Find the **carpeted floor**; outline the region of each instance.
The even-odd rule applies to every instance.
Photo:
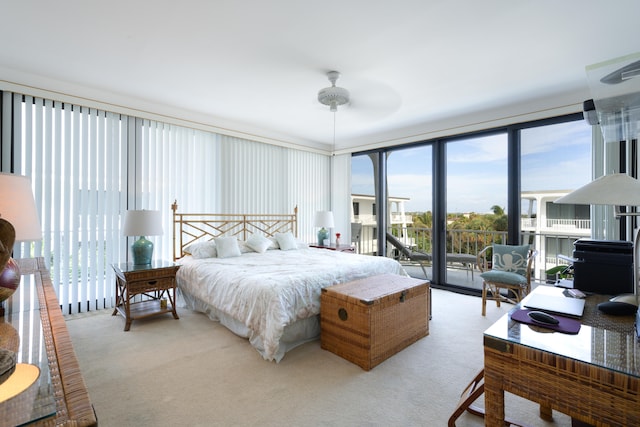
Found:
[[[289,352],[280,363],[266,362],[247,342],[201,314],[181,309],[179,321],[168,315],[133,322],[130,332],[123,332],[124,319],[106,310],[67,317],[67,323],[87,386],[101,426],[444,426],[457,403],[461,392],[483,364],[482,332],[512,307],[508,304],[498,308],[489,304],[487,317],[481,317],[480,298],[433,289],[433,318],[430,322],[430,334],[368,372],[320,347],[319,341],[308,343]],[[539,419],[537,405],[508,394],[506,413],[511,419],[533,426],[570,426],[569,417],[554,412],[555,423],[547,423]],[[465,413],[458,421],[457,426],[483,426],[482,418]]]

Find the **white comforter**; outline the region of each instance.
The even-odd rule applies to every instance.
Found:
[[[257,339],[263,347],[260,352],[265,359],[279,361],[283,354],[279,347],[284,328],[296,321],[320,314],[320,289],[335,284],[380,274],[389,273],[407,275],[398,262],[390,258],[361,255],[323,249],[307,248],[287,251],[269,250],[264,253],[246,252],[239,257],[195,259],[188,255],[178,262],[182,265],[177,274],[177,284],[181,291],[211,306],[242,323],[249,331],[249,338],[252,343]]]

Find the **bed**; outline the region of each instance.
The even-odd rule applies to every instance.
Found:
[[[288,351],[301,344],[318,338],[320,331],[319,318],[321,289],[335,284],[386,273],[407,275],[401,265],[391,258],[370,256],[310,247],[297,239],[297,209],[291,214],[209,214],[179,213],[177,202],[173,206],[174,260],[182,266],[177,273],[178,295],[184,307],[204,313],[236,334],[248,339],[250,343],[266,360],[279,362]]]

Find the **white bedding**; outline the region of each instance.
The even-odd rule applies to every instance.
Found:
[[[295,250],[269,250],[264,253],[249,252],[237,257],[196,259],[188,255],[178,261],[182,265],[177,274],[177,285],[189,309],[206,312],[213,320],[225,320],[225,325],[234,324],[233,331],[247,337],[265,359],[279,361],[292,346],[280,343],[286,328],[307,318],[317,325],[317,319],[309,319],[318,316],[320,311],[320,293],[322,288],[352,280],[387,273],[407,275],[401,265],[391,258],[368,256],[316,248],[306,248]],[[304,333],[318,337],[319,329],[315,326],[313,331]]]

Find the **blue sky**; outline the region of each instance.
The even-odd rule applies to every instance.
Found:
[[[522,190],[571,190],[591,181],[591,128],[583,120],[555,125],[522,130]],[[447,212],[490,212],[492,205],[499,205],[506,208],[507,192],[506,180],[507,170],[507,157],[506,134],[485,137],[447,143]],[[389,195],[410,198],[405,208],[410,212],[431,210],[431,148],[427,146],[393,151],[390,155],[387,162]],[[373,171],[369,157],[359,157],[352,160],[352,192],[356,194],[373,194]]]

